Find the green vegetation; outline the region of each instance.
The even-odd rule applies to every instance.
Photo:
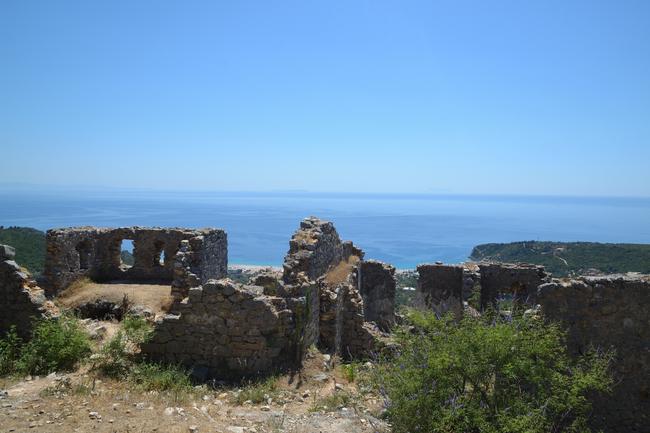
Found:
[[[4,339],[0,340],[0,373],[5,374],[15,373],[26,374],[46,374],[58,371],[69,371],[92,351],[88,335],[84,331],[83,326],[77,317],[70,315],[63,315],[57,319],[47,318],[33,319],[31,338],[27,343],[23,344],[16,334],[15,326],[8,332]]]
[[[248,379],[243,380],[242,385],[243,389],[234,393],[233,394],[233,404],[243,405],[247,400],[254,404],[267,403],[270,398],[274,400],[278,398],[280,390],[279,385],[279,380],[276,376],[270,375],[256,380]]]
[[[418,275],[416,271],[407,271],[405,272],[396,272],[395,276],[396,282],[395,309],[398,314],[403,314],[410,308],[411,308],[415,300],[415,290],[405,290],[405,288],[417,288],[417,277]]]
[[[390,357],[374,356],[372,368],[367,370],[368,379],[384,397],[387,414],[396,432],[562,432],[587,432],[586,421],[591,405],[586,396],[592,392],[610,392],[611,379],[608,368],[614,354],[593,352],[574,363],[564,351],[565,334],[557,325],[545,323],[542,319],[516,311],[505,316],[491,308],[484,316],[466,315],[459,323],[454,323],[452,315],[440,319],[431,313],[411,312],[408,317],[412,326],[400,328],[394,335],[395,341]]]
[[[135,262],[133,255],[129,251],[125,250],[122,250],[121,253],[120,258],[122,262],[123,263],[128,266],[133,266]]]
[[[228,278],[234,282],[239,284],[248,285],[250,282],[251,276],[250,274],[238,273],[228,273]]]
[[[21,266],[27,269],[32,275],[37,276],[43,272],[46,254],[46,236],[44,232],[32,228],[20,227],[11,227],[5,228],[0,225],[0,244],[12,246],[16,249],[16,254],[15,261]]]
[[[470,256],[471,260],[479,261],[484,259],[508,263],[524,262],[545,266],[546,270],[559,278],[590,274],[607,274],[633,272],[650,273],[650,245],[644,244],[604,244],[588,242],[548,242],[526,241],[506,244],[493,243],[475,246]]]

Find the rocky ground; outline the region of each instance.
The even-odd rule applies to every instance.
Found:
[[[31,377],[0,380],[0,431],[7,432],[42,431],[47,432],[213,432],[235,433],[276,432],[367,432],[387,430],[387,425],[376,417],[381,411],[380,398],[358,383],[346,379],[335,359],[328,362],[326,356],[312,348],[300,369],[288,371],[280,375],[276,389],[258,405],[238,398],[240,393],[246,393],[251,384],[218,384],[196,386],[192,392],[179,395],[170,395],[154,391],[141,392],[132,384],[108,379],[100,380],[87,374],[88,365],[84,365],[78,371],[53,374],[46,377]],[[90,323],[92,328],[105,327],[107,336],[117,324],[108,322]]]

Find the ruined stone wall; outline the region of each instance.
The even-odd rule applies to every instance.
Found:
[[[27,338],[31,329],[31,317],[40,317],[45,315],[47,311],[45,305],[46,300],[43,291],[36,284],[29,274],[21,268],[13,259],[15,255],[15,248],[5,245],[0,245],[0,334],[9,331],[12,325],[16,325],[16,331],[20,337]]]
[[[396,290],[395,269],[393,266],[374,260],[367,260],[361,262],[359,266],[358,290],[363,301],[363,314],[365,322],[374,322],[382,329],[387,330],[395,324],[395,294]]]
[[[370,358],[370,352],[378,350],[377,344],[381,345],[381,339],[387,336],[375,324],[364,322],[364,303],[356,285],[348,285],[343,292],[341,343],[340,354],[345,358],[354,358],[359,359]]]
[[[574,357],[583,354],[591,347],[617,351],[614,366],[616,384],[611,395],[596,400],[593,409],[593,426],[608,432],[650,432],[650,276],[632,276],[612,275],[603,277],[582,277],[576,280],[555,280],[538,288],[538,297],[544,316],[549,320],[559,322],[568,329],[567,352]]]
[[[228,370],[247,371],[268,371],[276,365],[291,359],[291,339],[295,326],[293,322],[294,313],[286,299],[262,295],[263,288],[256,286],[243,286],[227,280],[211,280],[200,286],[189,289],[187,298],[181,301],[179,315],[170,314],[157,319],[155,323],[156,331],[152,342],[143,346],[143,352],[155,360],[205,366],[214,373],[223,374]]]
[[[174,261],[174,279],[172,283],[172,295],[178,302],[186,297],[189,289],[203,284],[212,279],[219,279],[226,278],[228,261],[227,252],[227,240],[225,231],[213,229],[204,229],[202,233],[185,240],[182,240]]]
[[[499,298],[499,293],[506,293],[515,294],[519,301],[526,301],[532,304],[537,304],[537,288],[541,285],[550,281],[551,279],[550,275],[546,273],[543,266],[521,263],[516,264],[496,263],[479,263],[481,291],[481,304],[482,308],[486,308],[488,304],[493,303]]]
[[[300,227],[293,235],[289,242],[290,248],[285,258],[283,266],[283,277],[278,283],[277,292],[280,297],[296,299],[301,312],[300,321],[305,323],[297,328],[303,334],[300,338],[300,344],[306,347],[320,339],[320,288],[318,280],[342,262],[348,260],[352,256],[363,257],[364,253],[353,245],[350,241],[346,242],[342,241],[332,223],[313,217],[309,217],[301,221]]]
[[[217,229],[196,230],[179,228],[147,228],[143,227],[97,228],[88,226],[47,230],[46,247],[47,253],[44,274],[44,285],[48,296],[54,295],[79,278],[86,277],[95,279],[166,280],[173,281],[175,256],[180,248],[181,241],[201,236],[206,246],[204,257],[216,252],[211,259],[217,261],[212,263],[201,262],[198,272],[207,272],[209,277],[221,276],[218,272],[227,267],[227,243],[225,231]],[[133,240],[134,265],[129,267],[120,262],[122,240]]]
[[[449,311],[453,312],[456,320],[459,320],[463,311],[463,292],[465,277],[465,268],[460,265],[426,264],[422,264],[417,267],[419,277],[417,281],[416,296],[416,303],[423,309],[436,312],[439,316],[443,316]]]

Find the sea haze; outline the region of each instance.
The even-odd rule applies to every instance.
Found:
[[[313,215],[333,222],[343,240],[351,240],[366,253],[366,258],[383,261],[403,269],[414,269],[417,264],[438,261],[451,264],[465,261],[473,246],[485,243],[529,240],[552,241],[591,241],[605,243],[650,243],[650,198],[558,197],[536,196],[441,195],[311,193],[302,191],[245,193],[213,192],[180,192],[125,190],[102,188],[62,188],[29,186],[17,184],[0,184],[0,225],[32,227],[41,230],[63,227],[92,225],[100,227],[143,226],[203,228],[216,227],[228,231],[229,262],[238,264],[281,265],[291,236],[303,218]]]

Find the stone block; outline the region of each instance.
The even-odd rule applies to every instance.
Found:
[[[11,259],[15,258],[15,248],[11,246],[7,245],[0,245],[0,258]]]

